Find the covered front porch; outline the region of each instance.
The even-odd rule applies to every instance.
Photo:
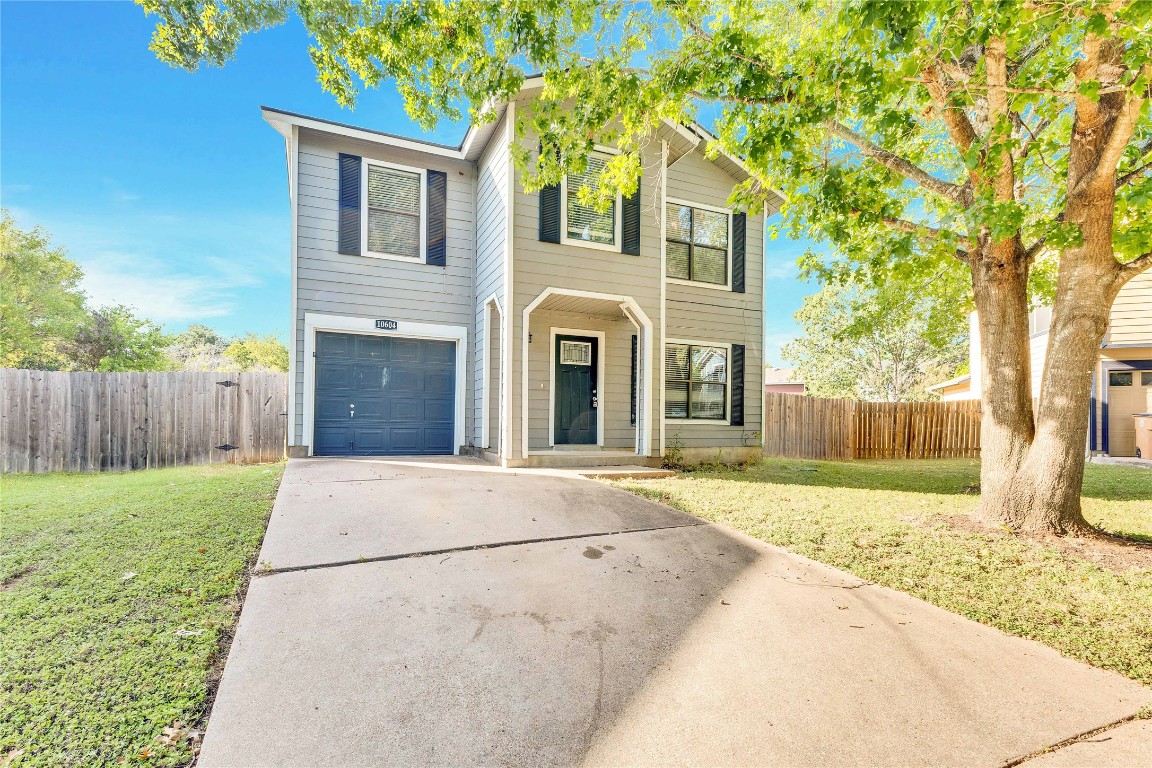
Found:
[[[617,464],[647,464],[657,459],[653,450],[652,322],[633,297],[548,287],[524,308],[522,315],[522,376],[519,420],[521,428],[520,457],[512,457],[508,464],[520,466],[603,466]]]

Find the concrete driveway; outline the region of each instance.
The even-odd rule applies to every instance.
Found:
[[[1152,699],[1152,692],[1121,677],[1061,657],[1042,645],[1002,634],[909,597],[590,480],[525,471],[504,471],[468,458],[435,460],[292,460],[282,483],[260,558],[265,573],[253,578],[207,730],[199,766],[557,765],[828,766],[999,766],[1129,717]],[[1133,732],[1117,750],[1082,742],[1069,765],[1148,764],[1150,729],[1124,727],[1108,733]]]

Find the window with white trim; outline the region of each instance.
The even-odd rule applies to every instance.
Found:
[[[586,170],[581,174],[569,174],[564,181],[565,239],[610,246],[617,245],[619,197],[604,211],[599,211],[595,207],[581,204],[578,199],[580,187],[587,186],[594,194],[598,191],[600,183],[599,178],[607,163],[607,158],[601,155],[593,154],[588,157]]]
[[[666,243],[667,277],[675,279],[727,286],[729,276],[730,213],[675,203],[667,203],[666,208]]]
[[[417,259],[421,258],[422,173],[369,164],[367,170],[366,218],[367,250],[371,253]]]
[[[728,375],[728,348],[721,346],[678,344],[667,344],[665,354],[665,417],[671,419],[725,420],[727,415]]]

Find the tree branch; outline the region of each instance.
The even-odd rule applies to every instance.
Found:
[[[963,205],[961,186],[938,178],[904,158],[876,145],[859,133],[834,120],[825,120],[825,127],[834,135],[858,147],[865,156],[904,176],[911,181],[940,196]]]
[[[903,219],[892,217],[882,216],[879,221],[892,228],[928,240],[937,240],[941,235],[948,234],[956,237],[955,233],[939,228],[913,222]],[[957,248],[953,256],[968,265],[970,256],[967,251]]]
[[[1120,265],[1120,274],[1122,279],[1126,282],[1137,275],[1152,267],[1152,250],[1140,256],[1133,260]]]
[[[1119,188],[1131,182],[1152,168],[1152,161],[1127,172],[1117,178],[1115,186]],[[1152,138],[1149,138],[1145,143],[1138,148],[1137,160],[1142,158],[1152,152]]]
[[[931,98],[941,114],[952,140],[963,153],[968,152],[977,139],[977,134],[967,114],[963,108],[953,106],[948,103],[949,93],[938,66],[932,65],[925,70],[923,78],[915,81],[923,84],[927,89]]]

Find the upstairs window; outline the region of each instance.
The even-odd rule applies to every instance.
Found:
[[[667,344],[665,356],[665,417],[671,419],[725,420],[727,415],[728,377],[728,348],[721,346],[678,344]]]
[[[619,230],[620,224],[619,215],[620,200],[618,196],[607,210],[600,212],[595,207],[581,204],[578,199],[579,190],[586,185],[595,194],[600,187],[599,178],[607,163],[606,156],[593,154],[589,156],[586,169],[582,174],[570,174],[565,178],[563,186],[564,220],[564,242],[619,250]]]
[[[730,233],[730,213],[725,211],[678,203],[668,203],[666,209],[666,236],[667,276],[672,279],[726,286],[729,280]]]
[[[367,168],[366,211],[365,222],[367,251],[372,254],[417,259],[421,259],[422,176],[420,172],[369,164]]]

